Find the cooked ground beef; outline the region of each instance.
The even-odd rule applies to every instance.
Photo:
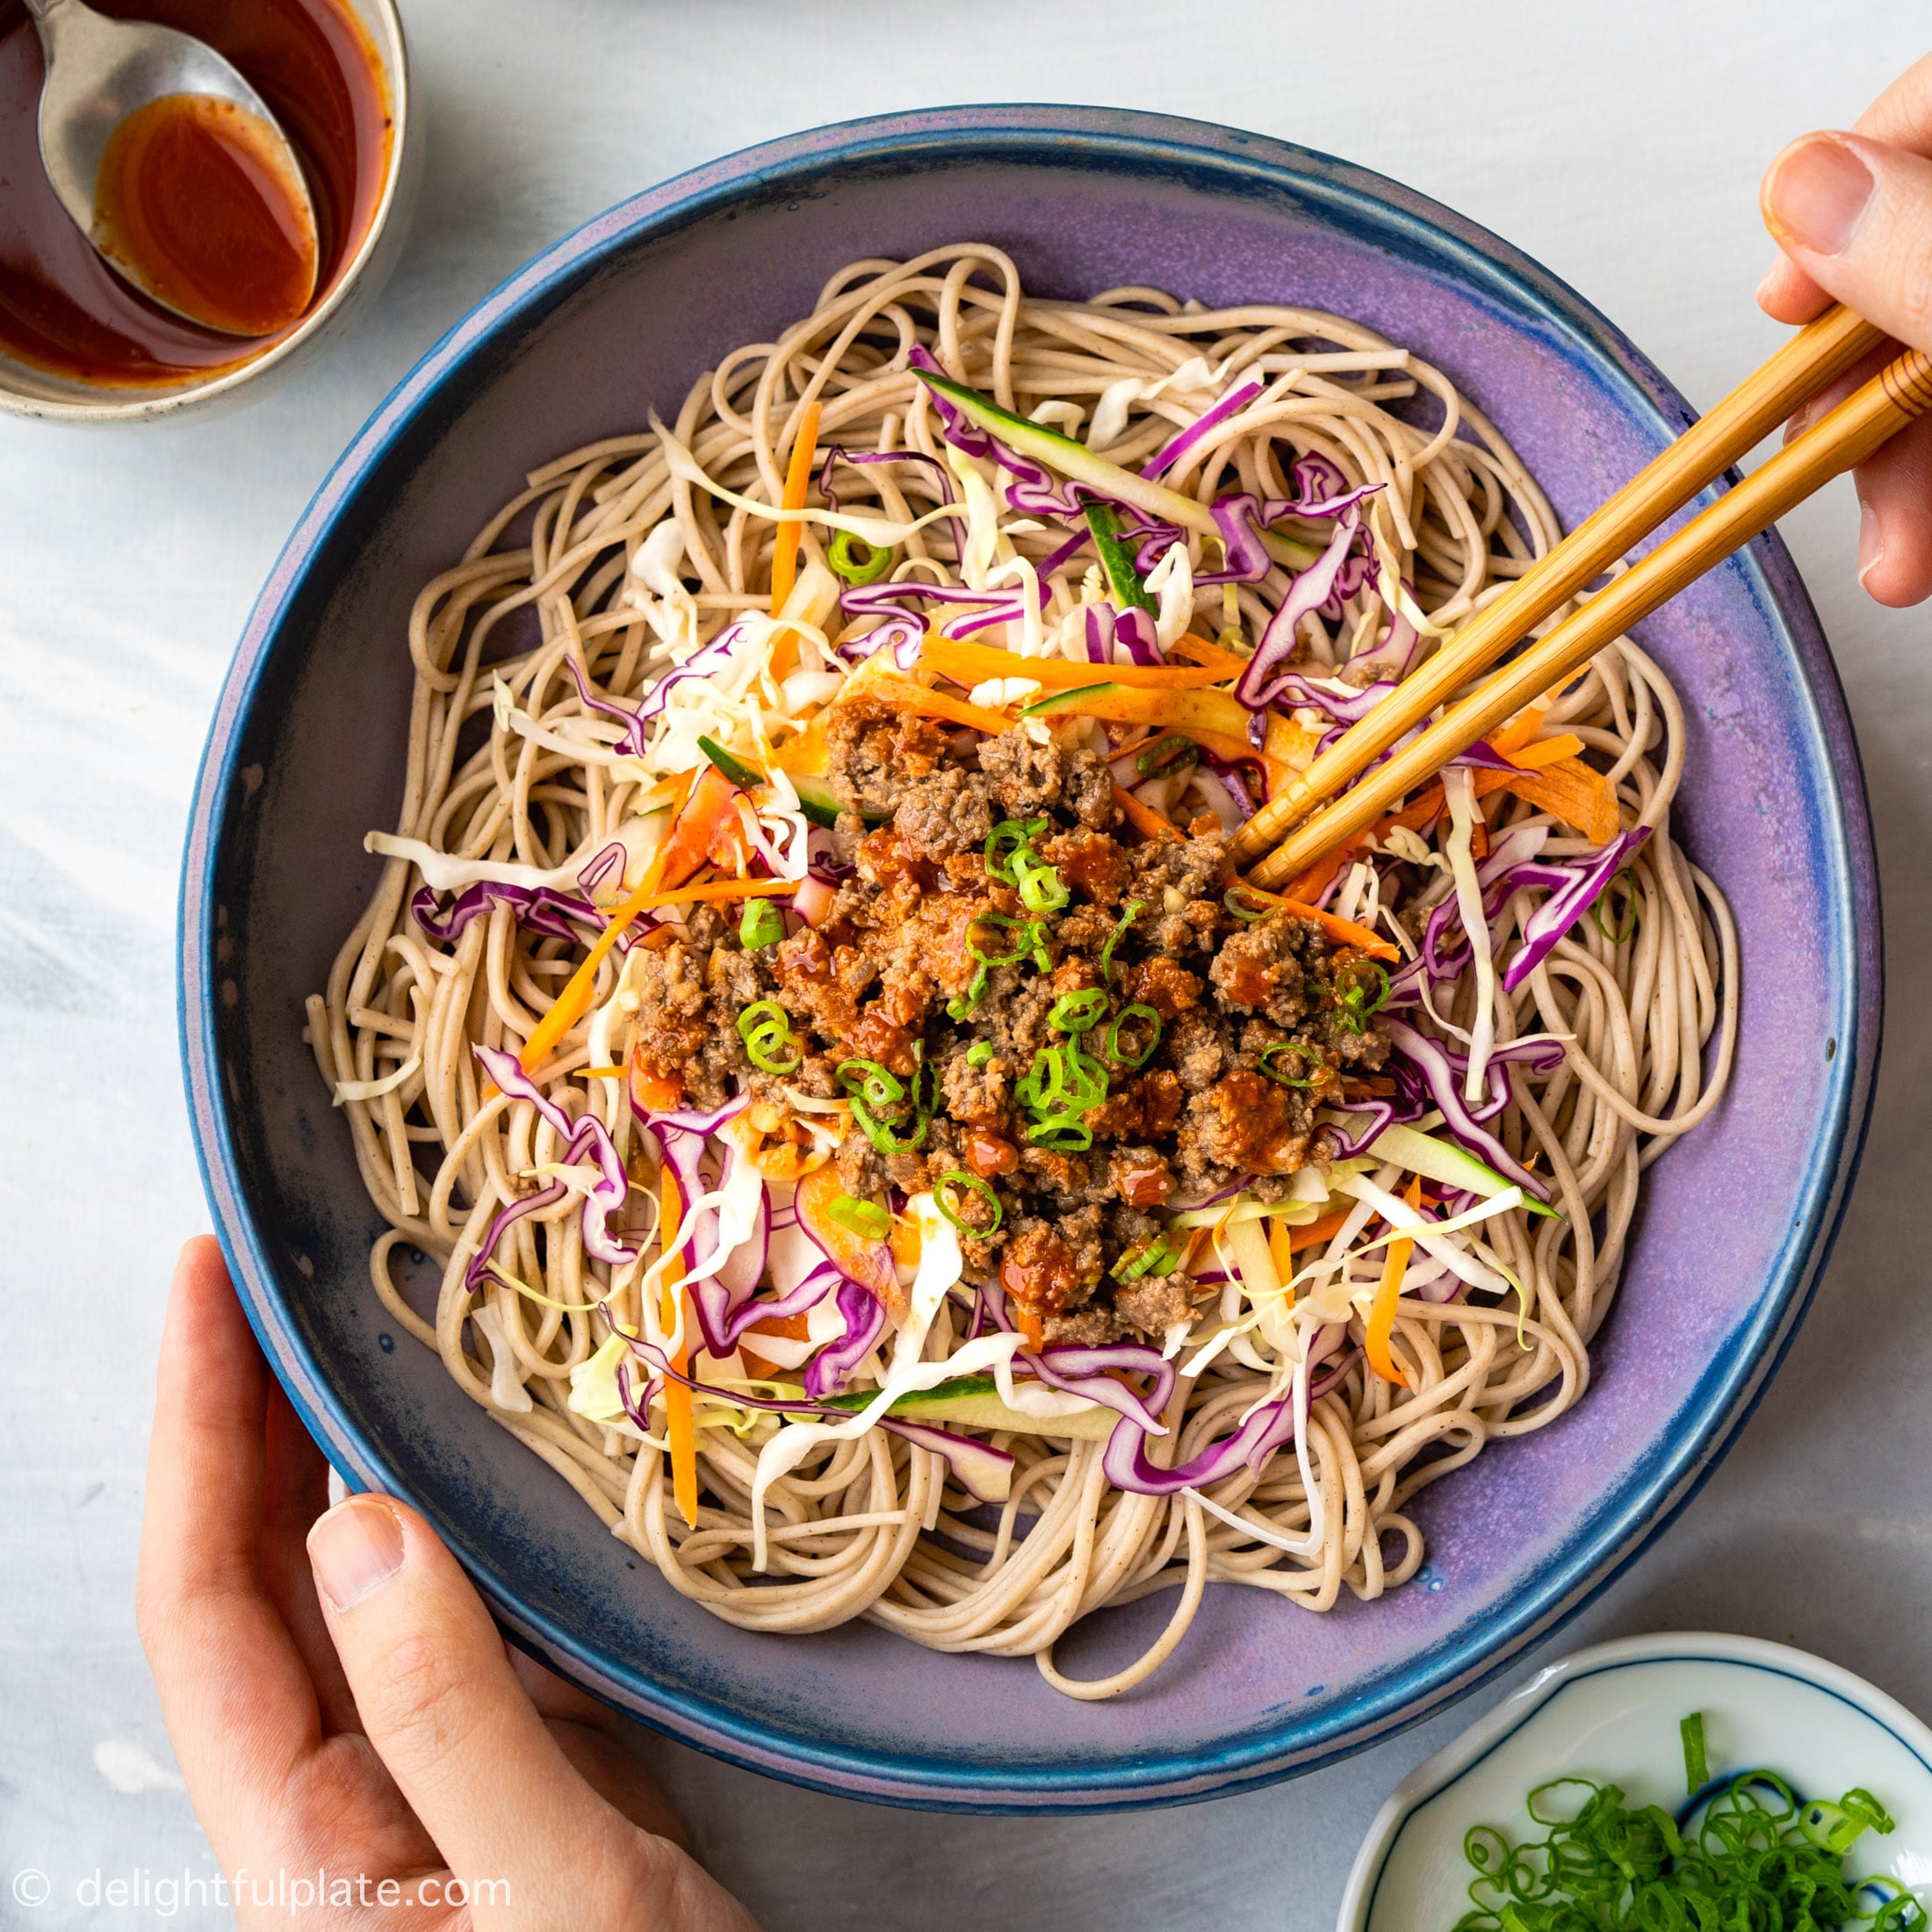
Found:
[[[854,1121],[837,1154],[845,1191],[872,1200],[935,1186],[947,1172],[966,1171],[992,1186],[1003,1213],[997,1229],[979,1197],[959,1193],[969,1272],[1003,1286],[1035,1339],[1091,1342],[1159,1334],[1191,1312],[1195,1287],[1183,1271],[1135,1272],[1171,1203],[1247,1179],[1266,1194],[1320,1152],[1316,1109],[1384,1064],[1388,1041],[1367,1015],[1378,971],[1310,922],[1280,912],[1244,921],[1223,904],[1230,876],[1217,830],[1155,842],[1122,844],[1107,766],[1091,751],[1021,727],[963,752],[933,722],[861,700],[833,710],[828,781],[843,808],[835,843],[855,868],[819,924],[752,953],[741,949],[733,924],[704,908],[639,966],[641,1062],[697,1106],[716,1106],[750,1067],[735,1020],[753,999],[774,999],[790,1017],[799,1068],[788,1076],[753,1075],[759,1098],[782,1107],[788,1084],[818,1097],[839,1092],[838,1067],[857,1058],[887,1070],[904,1097],[874,1114],[883,1148]],[[1071,1131],[1040,1133],[1045,1106],[1022,1097],[1028,1078],[1051,1077],[1056,1055],[1062,1075],[1106,1082],[1104,1099],[1071,1115]],[[987,838],[1003,819],[1027,826],[1021,869],[989,870]],[[1053,1018],[1071,994],[1099,1017],[1071,1037]]]

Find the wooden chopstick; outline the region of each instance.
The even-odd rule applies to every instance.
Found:
[[[1523,639],[1544,619],[1734,464],[1795,409],[1882,340],[1880,330],[1836,306],[1806,327],[1496,599],[1470,618],[1442,650],[1404,681],[1398,694],[1366,714],[1251,820],[1229,843],[1229,854],[1241,866],[1257,858],[1297,822],[1353,781],[1409,728]]]
[[[1859,463],[1900,429],[1932,409],[1932,358],[1913,349],[1904,353],[1709,508],[1388,759],[1372,775],[1314,817],[1251,872],[1251,883],[1271,889],[1294,877],[1323,854],[1357,836],[1395,800],[1432,777],[1477,739],[1576,673],[1600,649],[1833,478]],[[1411,678],[1369,715],[1396,709],[1410,689]],[[1418,721],[1418,708],[1410,703],[1400,732]]]

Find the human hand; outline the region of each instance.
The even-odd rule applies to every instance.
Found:
[[[191,1241],[178,1260],[162,1350],[138,1587],[138,1620],[184,1777],[231,1892],[239,1926],[406,1932],[461,1928],[484,1932],[756,1932],[748,1914],[694,1862],[662,1795],[618,1741],[620,1719],[507,1647],[465,1574],[419,1516],[400,1502],[367,1495],[327,1509],[327,1467],[257,1351],[213,1238]]]
[[[1766,170],[1760,195],[1766,224],[1784,251],[1757,291],[1760,306],[1779,321],[1809,321],[1833,298],[1896,338],[1799,413],[1787,436],[1842,400],[1906,344],[1932,354],[1932,56],[1927,56],[1887,89],[1848,133],[1813,133],[1787,145]],[[1913,605],[1932,594],[1932,418],[1927,416],[1892,437],[1855,472],[1861,508],[1859,580],[1878,602],[1893,606]]]

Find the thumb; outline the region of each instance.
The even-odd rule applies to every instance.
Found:
[[[589,1787],[567,1760],[517,1679],[484,1604],[451,1555],[415,1511],[386,1496],[366,1495],[347,1500],[316,1522],[307,1541],[324,1614],[368,1739],[456,1875],[470,1882],[494,1881],[502,1891],[472,1891],[479,1925],[510,1928],[557,1924],[562,1914],[586,1922],[681,1922],[667,1914],[699,1875],[680,1851],[635,1829]],[[585,1888],[615,1887],[636,1921],[601,1911],[609,1900],[582,1897]],[[661,1921],[648,1910],[655,1893],[665,1909]]]
[[[1900,341],[1932,353],[1932,161],[1880,141],[1851,133],[1821,133],[1804,136],[1784,149],[1767,170],[1761,194],[1767,227],[1797,267],[1837,300]]]

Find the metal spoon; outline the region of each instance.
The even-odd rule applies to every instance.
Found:
[[[207,95],[230,102],[263,124],[262,132],[279,146],[278,169],[313,237],[316,231],[314,212],[300,166],[282,127],[256,92],[230,62],[202,40],[163,25],[114,20],[77,0],[25,0],[43,43],[47,72],[39,105],[38,135],[43,162],[60,202],[106,263],[147,297],[200,326],[220,328],[220,323],[180,306],[151,286],[141,267],[104,247],[97,227],[97,190],[103,158],[113,132],[131,113],[159,99],[176,95]]]

